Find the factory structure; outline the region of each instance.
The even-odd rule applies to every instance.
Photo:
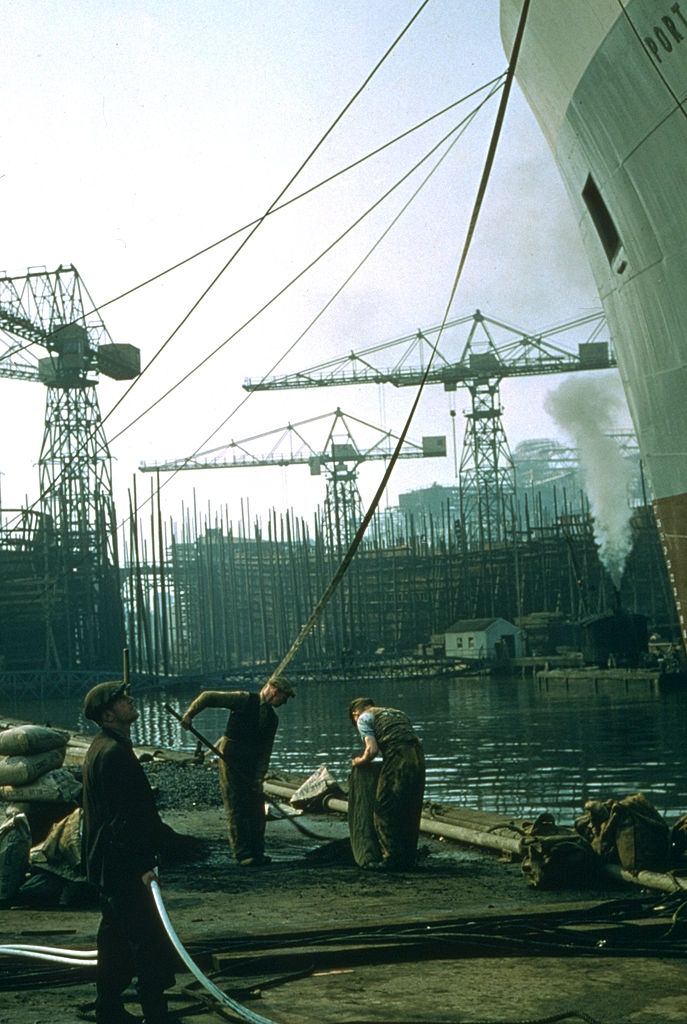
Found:
[[[127,382],[140,374],[139,352],[131,345],[113,344],[74,266],[0,278],[0,324],[8,351],[0,359],[0,375],[41,383],[46,389],[45,433],[39,459],[39,498],[34,507],[0,510],[0,672],[7,686],[58,690],[119,671],[122,648],[128,647],[132,672],[147,680],[263,673],[278,663],[337,570],[363,517],[356,476],[361,463],[395,457],[447,459],[451,445],[443,435],[404,440],[340,410],[246,439],[208,454],[140,467],[151,474],[146,513],[140,515],[136,482],[119,528],[113,504],[110,456],[98,405],[99,375]],[[542,438],[523,443],[511,454],[504,429],[499,390],[503,378],[607,369],[616,365],[600,313],[531,336],[479,312],[290,376],[246,383],[246,390],[374,384],[418,385],[431,350],[432,367],[425,381],[451,391],[464,387],[470,396],[461,455],[450,471],[435,475],[455,481],[401,495],[398,507],[376,511],[339,587],[293,663],[294,670],[319,675],[362,671],[449,671],[462,642],[459,624],[480,623],[485,637],[494,637],[494,623],[505,623],[489,652],[505,658],[520,652],[543,656],[581,646],[592,622],[620,608],[652,631],[672,641],[679,633],[671,588],[636,445],[630,434],[616,439],[632,470],[633,488],[627,496],[631,546],[618,587],[603,563],[576,450]],[[180,512],[162,506],[160,479],[167,471],[245,469],[273,465],[303,465],[324,481],[322,501],[309,521],[276,507],[262,518],[225,507],[199,512],[191,499]],[[443,356],[438,346],[444,332],[451,329],[463,338],[457,354]],[[577,347],[565,347],[558,335],[586,331]],[[44,350],[37,363],[25,359],[28,345]],[[394,349],[394,365],[377,366]],[[449,658],[446,636],[454,637]]]

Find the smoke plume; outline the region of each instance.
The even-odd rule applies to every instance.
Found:
[[[627,498],[631,477],[631,471],[616,439],[608,436],[609,432],[618,428],[618,420],[625,407],[624,399],[619,384],[614,380],[603,377],[569,378],[545,399],[545,410],[570,437],[578,450],[580,469],[594,520],[594,532],[601,560],[611,576],[615,586],[619,587],[624,565],[631,547],[630,508]]]

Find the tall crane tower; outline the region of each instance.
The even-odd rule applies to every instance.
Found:
[[[499,384],[505,378],[606,369],[617,366],[609,343],[598,339],[604,327],[603,313],[595,312],[533,334],[488,316],[478,310],[472,314],[372,346],[295,373],[243,383],[246,391],[390,383],[397,387],[420,385],[430,357],[433,361],[426,383],[440,384],[449,392],[465,385],[471,396],[471,408],[466,414],[466,427],[459,472],[462,526],[469,542],[496,543],[503,539],[509,521],[508,506],[515,489],[514,467],[503,426]],[[576,352],[552,341],[563,333],[584,331],[584,341],[578,343]],[[394,351],[397,357],[392,367],[380,367],[380,355]],[[450,356],[436,346],[440,336],[458,354]]]
[[[357,482],[358,469],[362,463],[373,460],[390,460],[398,438],[393,434],[346,413],[338,407],[334,412],[283,426],[186,459],[178,459],[154,464],[144,463],[139,466],[142,471],[169,471],[303,465],[309,466],[311,475],[326,474],[325,518],[330,545],[336,550],[349,542],[362,516],[361,503]],[[400,459],[411,459],[446,456],[446,437],[423,437],[421,445],[406,440],[399,455]],[[268,451],[257,454],[251,450],[255,442],[262,442],[269,438],[275,439]]]
[[[117,380],[134,379],[140,372],[140,353],[133,345],[113,344],[75,267],[61,264],[55,271],[32,268],[24,276],[0,276],[0,331],[11,340],[0,360],[0,377],[41,382],[46,388],[45,428],[39,460],[40,508],[58,553],[53,581],[64,587],[66,602],[59,621],[66,624],[67,641],[53,651],[60,668],[88,668],[117,666],[123,643],[122,620],[115,536],[110,453],[102,425],[97,393],[99,373]],[[39,346],[46,354],[35,362],[25,361],[30,346]]]

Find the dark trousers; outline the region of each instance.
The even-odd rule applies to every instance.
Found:
[[[385,753],[377,787],[373,819],[383,858],[389,867],[410,868],[415,864],[419,834],[425,782],[425,762],[422,748],[419,743],[393,744]]]
[[[265,811],[265,800],[262,784],[262,777],[257,768],[227,763],[222,759],[219,763],[219,775],[220,787],[227,820],[229,839],[232,851],[237,861],[252,858],[259,860],[264,854],[266,820]],[[218,745],[220,750],[224,750],[224,743],[221,739]]]
[[[390,868],[407,869],[415,866],[425,781],[425,764],[423,752],[419,743],[395,744],[385,751],[383,763],[374,762],[354,767],[351,772],[348,799],[348,817],[352,851],[357,865],[365,867],[380,861]]]
[[[166,1020],[166,1000],[163,991],[174,984],[176,955],[166,934],[154,904],[152,894],[140,880],[134,880],[101,894],[102,917],[97,936],[98,962],[96,977],[96,1020],[105,1024],[116,1021],[122,1007],[122,994],[135,976],[140,1001],[146,1021],[152,1024]]]

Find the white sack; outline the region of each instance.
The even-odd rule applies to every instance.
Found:
[[[0,800],[8,802],[47,802],[74,803],[78,801],[81,793],[81,784],[77,782],[69,770],[64,768],[57,768],[47,773],[28,785],[20,786],[0,785]]]
[[[11,756],[0,758],[0,785],[21,786],[31,783],[46,773],[62,766],[65,757],[66,747],[62,747],[36,754]]]
[[[0,731],[0,755],[16,755],[35,754],[66,746],[70,733],[45,726],[27,724]]]

